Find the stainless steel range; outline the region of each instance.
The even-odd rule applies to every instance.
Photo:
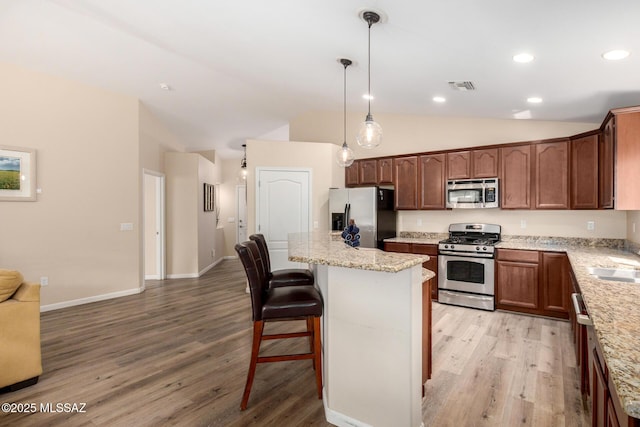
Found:
[[[478,224],[458,223],[449,225],[449,238],[438,243],[438,302],[493,311],[495,307],[495,244],[500,242],[501,226],[493,224]]]

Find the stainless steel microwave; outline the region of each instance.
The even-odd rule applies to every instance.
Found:
[[[479,179],[451,180],[447,181],[446,200],[446,208],[499,208],[499,182],[498,178],[490,178],[488,179]]]

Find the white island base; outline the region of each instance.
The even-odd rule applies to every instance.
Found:
[[[327,421],[338,426],[360,426],[421,427],[421,399],[422,267],[418,264],[397,272],[377,271],[318,264],[314,265],[317,284],[324,298],[323,341],[324,406]]]

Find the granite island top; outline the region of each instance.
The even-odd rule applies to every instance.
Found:
[[[561,252],[566,252],[590,317],[614,386],[626,413],[634,418],[640,418],[640,284],[601,280],[589,274],[588,267],[622,268],[640,270],[640,257],[636,253],[624,250],[624,241],[619,239],[585,239],[581,238],[527,237],[522,238],[503,236],[503,240],[495,248]],[[422,237],[418,234],[410,238],[403,232],[399,238],[384,240],[409,243],[434,243],[435,238],[429,235]]]
[[[333,239],[330,235],[315,233],[299,233],[289,235],[289,260],[295,262],[326,265],[349,268],[396,273],[428,261],[429,257],[425,255],[420,255],[385,252],[379,249],[358,247],[354,248],[349,246],[342,241]]]

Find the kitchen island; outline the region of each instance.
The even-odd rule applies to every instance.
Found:
[[[316,281],[324,300],[323,331],[323,399],[327,421],[337,426],[404,426],[417,427],[422,425],[421,397],[422,393],[421,369],[422,351],[422,283],[434,274],[427,271],[423,277],[422,263],[428,260],[427,256],[384,252],[377,249],[353,248],[327,235],[304,233],[289,236],[289,261],[312,264]]]

